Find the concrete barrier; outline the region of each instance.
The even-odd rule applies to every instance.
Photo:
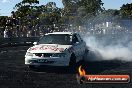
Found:
[[[27,43],[32,43],[39,40],[40,37],[17,37],[15,38],[0,38],[0,46],[14,44],[27,44],[25,43],[29,44]]]

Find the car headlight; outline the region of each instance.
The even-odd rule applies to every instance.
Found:
[[[33,56],[33,53],[28,52],[27,51],[26,56]]]
[[[65,57],[67,55],[64,53],[55,53],[51,56],[54,57]]]

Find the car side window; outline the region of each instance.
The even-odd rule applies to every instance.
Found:
[[[73,35],[72,42],[73,43],[79,42],[79,41],[76,35]]]
[[[79,34],[77,34],[78,40],[82,42],[83,40]]]

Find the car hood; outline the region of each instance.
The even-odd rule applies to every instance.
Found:
[[[36,45],[32,47],[30,47],[27,51],[27,52],[34,53],[59,53],[63,52],[67,49],[71,47],[73,45],[66,45],[52,44],[39,44],[41,45]]]

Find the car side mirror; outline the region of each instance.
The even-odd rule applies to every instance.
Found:
[[[73,42],[74,45],[76,45],[80,42]]]
[[[78,44],[80,42],[75,42],[75,44]]]
[[[37,42],[32,43],[35,45],[37,45]]]

